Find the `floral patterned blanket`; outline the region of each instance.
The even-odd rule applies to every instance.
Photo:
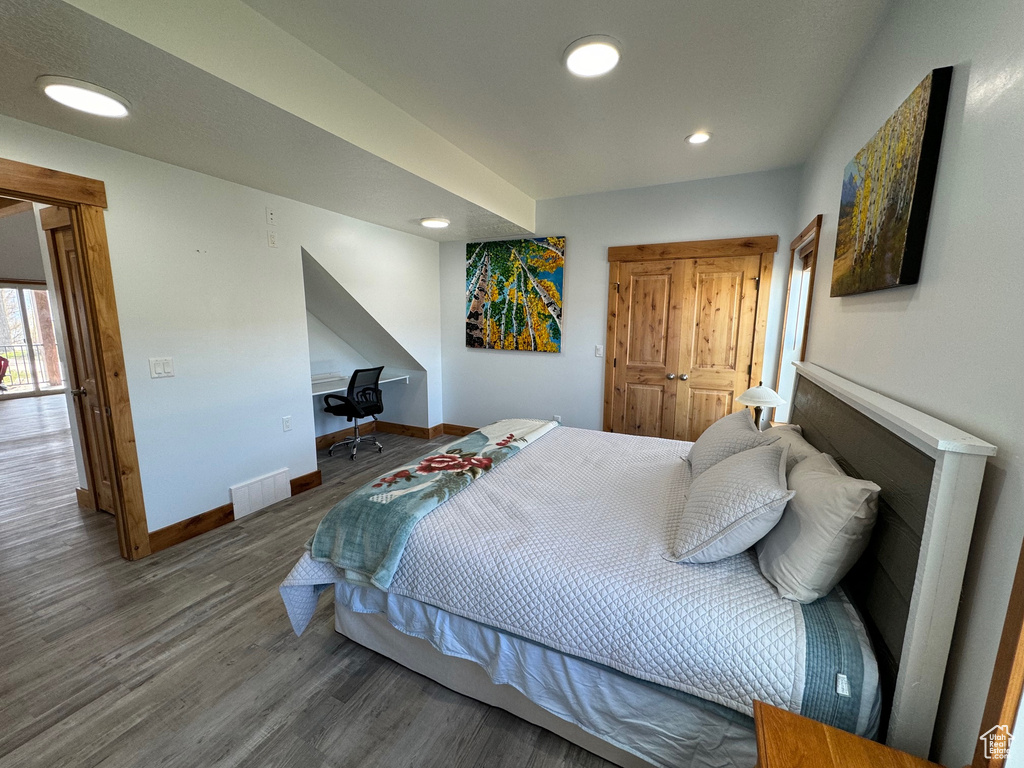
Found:
[[[356,581],[368,581],[379,589],[388,590],[412,532],[419,520],[497,465],[557,426],[557,422],[509,418],[484,427],[450,444],[444,448],[354,491],[332,508],[322,520],[308,546],[312,559],[332,563],[346,572],[346,577]]]

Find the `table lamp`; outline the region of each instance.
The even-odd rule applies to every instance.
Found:
[[[754,421],[758,428],[761,429],[761,414],[763,408],[774,408],[787,402],[779,396],[777,392],[768,387],[764,386],[762,381],[758,386],[750,388],[735,400],[739,403],[748,406],[753,406],[754,410]]]

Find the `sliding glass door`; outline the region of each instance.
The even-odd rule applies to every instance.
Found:
[[[0,397],[59,392],[65,387],[64,375],[59,357],[49,297],[45,286],[29,286],[0,283],[0,357],[7,360],[7,370],[0,383],[7,391],[0,390]]]

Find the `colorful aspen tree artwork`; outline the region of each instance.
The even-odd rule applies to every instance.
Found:
[[[917,282],[935,174],[952,68],[937,69],[927,76],[846,167],[842,188],[832,280],[831,296],[841,296],[909,284]]]
[[[553,352],[560,352],[562,323],[562,289],[565,243],[565,236],[530,239],[471,243],[467,245],[466,301],[466,346],[476,348]]]

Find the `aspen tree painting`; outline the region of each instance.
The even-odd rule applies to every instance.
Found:
[[[466,346],[477,348],[553,352],[559,352],[561,342],[562,286],[565,240],[564,236],[467,244],[466,319]]]
[[[843,181],[831,291],[831,296],[840,296],[917,283],[937,165],[952,68],[935,69],[928,75],[846,167]]]

